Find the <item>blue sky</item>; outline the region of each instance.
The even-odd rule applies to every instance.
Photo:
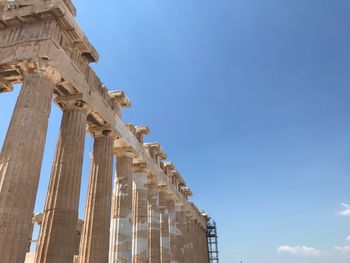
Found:
[[[346,0],[216,0],[130,0],[102,1],[74,0],[78,10],[78,19],[92,43],[96,46],[101,56],[100,62],[94,66],[100,77],[111,90],[124,89],[133,103],[133,107],[123,111],[124,121],[149,126],[152,132],[146,140],[160,142],[195,194],[192,200],[216,219],[219,227],[221,263],[245,262],[250,263],[344,263],[350,261],[350,241],[345,240],[350,234],[350,210],[345,204],[350,203],[350,121],[350,73],[350,2]],[[60,122],[61,112],[53,106],[36,210],[42,211]],[[14,92],[0,95],[0,144],[3,142],[19,87]],[[86,143],[81,208],[82,217],[89,169],[89,153],[92,149],[92,140],[88,137]]]

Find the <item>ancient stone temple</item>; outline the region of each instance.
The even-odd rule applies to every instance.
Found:
[[[172,162],[166,161],[166,153],[158,143],[144,143],[144,136],[149,133],[148,127],[122,123],[121,109],[130,107],[131,103],[123,91],[109,91],[88,64],[98,61],[99,56],[75,20],[76,10],[70,0],[14,0],[0,2],[0,93],[13,91],[13,84],[21,83],[21,89],[0,155],[0,263],[108,263],[208,263],[208,255],[206,234],[208,217],[187,199],[192,193]],[[44,211],[33,216],[50,112],[53,101],[63,112],[57,144]],[[84,220],[78,220],[78,212],[85,136],[93,136],[94,142]],[[35,251],[29,251],[34,224],[40,225],[40,232]],[[116,167],[113,167],[113,158],[116,158]]]

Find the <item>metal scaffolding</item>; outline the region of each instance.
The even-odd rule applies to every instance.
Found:
[[[219,258],[218,243],[218,239],[216,223],[213,219],[212,219],[208,221],[208,228],[207,233],[208,247],[209,259],[209,263],[219,263]]]

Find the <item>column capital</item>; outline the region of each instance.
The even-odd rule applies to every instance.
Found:
[[[181,189],[182,192],[188,197],[189,196],[193,196],[193,193],[190,188],[186,186],[182,186]]]
[[[126,95],[124,91],[112,91],[108,93],[111,99],[110,102],[110,104],[117,116],[121,117],[121,109],[126,108],[130,108],[131,106],[131,102],[127,96]]]
[[[114,149],[114,153],[117,158],[124,157],[134,158],[135,156],[135,155],[131,147],[125,146],[127,147],[115,147]]]
[[[163,162],[164,164],[164,168],[166,175],[169,175],[167,176],[171,177],[171,173],[175,168],[174,164],[170,161],[165,161]]]
[[[80,94],[71,95],[56,97],[54,101],[62,110],[68,110],[79,109],[86,115],[88,115],[92,111],[83,100],[83,95],[79,93]]]
[[[104,136],[114,138],[113,131],[112,133],[112,128],[108,125],[104,126],[102,126],[90,127],[88,128],[88,132],[92,135],[91,136],[95,138],[104,137]]]
[[[180,174],[178,170],[175,169],[170,172],[171,173],[172,181],[176,186],[177,190],[182,193],[181,187],[186,187],[186,183],[182,176]]]
[[[133,166],[133,173],[147,173],[148,177],[151,173],[151,171],[148,167],[146,163],[134,163]]]
[[[152,158],[155,159],[159,158],[160,160],[164,160],[168,157],[167,156],[165,152],[159,143],[155,142],[151,143],[145,143],[143,144],[144,146],[149,152]]]
[[[150,132],[149,128],[146,126],[136,126],[133,124],[129,123],[125,125],[127,126],[127,127],[140,143],[143,144],[143,142],[144,136],[149,134]]]
[[[22,65],[20,69],[21,73],[24,77],[27,75],[34,74],[38,74],[43,75],[49,78],[52,82],[56,84],[62,81],[62,79],[61,75],[53,66],[51,61],[47,59],[39,58],[41,59],[36,59]]]
[[[144,139],[144,136],[149,134],[150,132],[150,131],[149,127],[145,126],[135,126],[136,132],[136,138],[140,141],[138,142],[143,143]]]

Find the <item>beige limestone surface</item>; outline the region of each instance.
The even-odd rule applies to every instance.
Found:
[[[79,263],[108,263],[109,253],[110,225],[111,209],[112,187],[113,146],[113,140],[108,131],[103,131],[95,137],[92,162],[90,176],[85,214],[85,221],[82,238],[79,259]]]
[[[43,221],[39,237],[35,262],[38,263],[71,263],[75,253],[75,247],[76,227],[78,220],[78,214],[80,191],[85,137],[86,113],[78,101],[72,100],[65,100],[60,102],[63,109],[63,113],[61,125],[51,177],[45,207]]]
[[[110,250],[110,262],[121,263],[130,263],[132,258],[132,170],[133,166],[132,161],[132,157],[127,153],[117,156],[117,170],[113,196],[112,209],[111,229]]]

